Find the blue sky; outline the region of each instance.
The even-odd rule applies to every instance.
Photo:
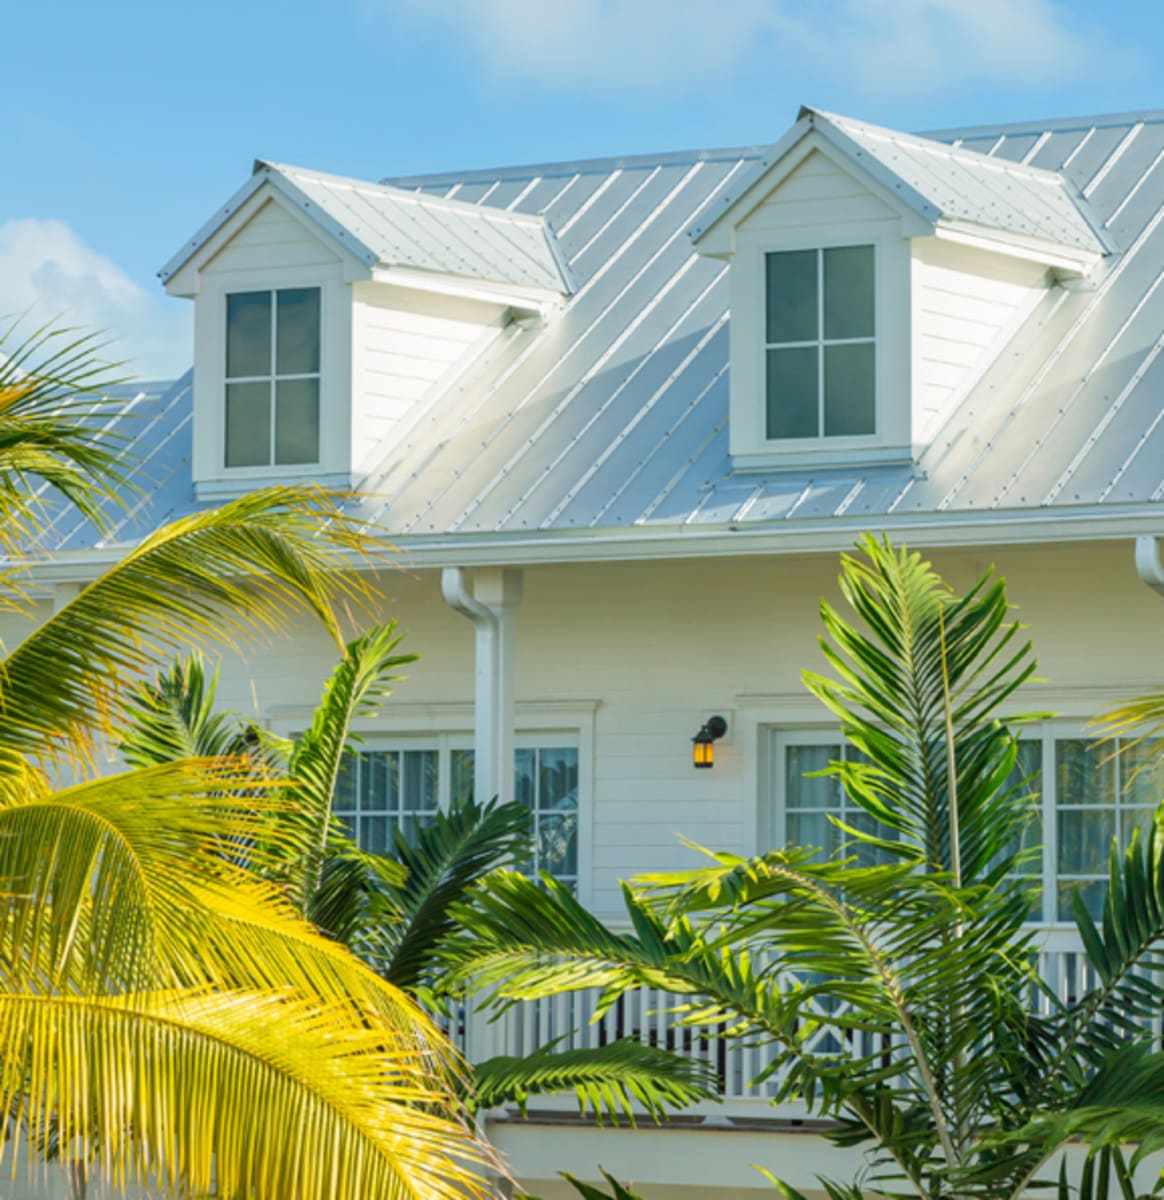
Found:
[[[394,174],[773,141],[789,126],[801,102],[909,130],[1164,107],[1153,51],[1164,43],[1164,4],[1114,0],[1103,6],[1074,0],[328,0],[201,0],[196,4],[113,0],[105,5],[0,0],[5,62],[0,81],[7,140],[0,198],[0,313],[25,312],[106,328],[134,370],[148,376],[178,373],[190,359],[190,305],[163,297],[155,269],[245,180],[256,156],[372,179]]]

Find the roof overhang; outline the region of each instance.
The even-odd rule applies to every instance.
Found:
[[[734,231],[812,152],[821,152],[900,214],[904,238],[935,236],[1008,256],[1038,262],[1068,277],[1083,275],[1115,248],[1065,181],[1055,176],[1090,231],[1094,244],[1084,247],[978,224],[952,216],[863,147],[832,118],[803,106],[793,127],[741,176],[732,190],[719,199],[715,209],[701,214],[687,231],[698,253],[726,260],[734,253]],[[1040,177],[1052,178],[1052,173],[1041,172]]]

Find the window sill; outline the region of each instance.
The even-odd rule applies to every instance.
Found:
[[[302,484],[314,484],[330,489],[343,491],[350,490],[353,484],[353,477],[347,473],[325,473],[317,466],[296,467],[258,468],[253,472],[244,472],[223,477],[196,481],[194,486],[195,496],[198,501],[223,501],[235,499],[265,487]]]
[[[841,445],[833,446],[814,440],[801,449],[767,448],[754,451],[731,454],[733,472],[762,471],[795,471],[807,469],[908,465],[915,462],[915,454],[910,446],[865,446]]]

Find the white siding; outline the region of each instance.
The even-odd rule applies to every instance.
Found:
[[[1040,266],[929,238],[913,242],[912,289],[914,342],[913,361],[913,423],[915,444],[927,444],[982,372],[993,362],[1046,289],[1046,271]]]
[[[306,268],[335,265],[341,258],[294,216],[276,203],[269,201],[226,243],[202,269],[205,274],[264,272],[274,268]]]
[[[494,305],[378,284],[362,283],[354,286],[353,307],[354,367],[353,380],[353,461],[357,469],[373,466],[389,443],[399,437],[464,366],[478,357],[501,329],[501,310]]]
[[[844,241],[846,226],[862,225],[872,221],[897,221],[898,214],[849,173],[818,151],[812,151],[802,163],[783,180],[765,200],[740,223],[738,231],[761,232],[777,237],[799,229],[826,227],[834,232],[832,241]]]
[[[592,786],[579,795],[585,832],[580,892],[598,912],[615,917],[621,909],[618,881],[634,873],[674,869],[698,861],[679,835],[710,847],[747,852],[757,846],[760,754],[766,726],[830,727],[831,719],[800,683],[802,669],[825,669],[816,643],[820,597],[837,600],[835,557],[818,557],[528,568],[517,626],[518,727],[577,729],[574,717],[558,719],[561,711],[593,712]],[[1164,684],[1164,647],[1157,635],[1164,605],[1134,574],[1131,543],[1083,548],[1024,548],[936,555],[935,564],[952,586],[964,592],[991,561],[998,563],[1039,654],[1041,684],[1024,703],[1084,717],[1119,697]],[[383,614],[395,616],[407,633],[405,647],[422,655],[374,725],[383,732],[466,728],[474,672],[473,626],[441,602],[438,571],[403,571],[382,576]],[[334,660],[334,649],[320,630],[304,625],[293,639],[278,639],[224,670],[223,701],[268,716],[277,708],[315,703]],[[701,772],[691,767],[691,738],[706,718],[719,712],[729,720],[728,738],[717,744],[715,769]]]

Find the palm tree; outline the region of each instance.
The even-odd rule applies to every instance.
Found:
[[[320,930],[346,945],[385,981],[413,995],[452,1024],[461,1020],[471,991],[488,1008],[477,981],[455,981],[444,962],[444,948],[462,933],[481,881],[500,868],[521,863],[529,854],[530,815],[522,803],[499,804],[462,799],[415,831],[413,839],[396,830],[392,856],[363,852],[332,819],[332,800],[346,758],[359,742],[352,729],[358,719],[373,716],[398,679],[398,671],[417,657],[399,652],[401,639],[394,622],[372,628],[348,644],[304,733],[288,740],[257,730],[245,718],[214,709],[216,674],[208,674],[200,654],[181,659],[132,695],[121,749],[128,762],[161,765],[192,751],[222,756],[246,747],[258,771],[283,771],[296,804],[286,818],[296,832],[282,861],[268,865],[270,876]],[[631,1038],[584,1050],[543,1049],[527,1057],[497,1056],[472,1064],[465,1102],[477,1110],[512,1102],[524,1108],[530,1095],[574,1089],[581,1103],[615,1120],[632,1113],[635,1100],[654,1117],[713,1094],[714,1081],[706,1067]]]
[[[487,1153],[468,1127],[456,1100],[459,1068],[442,1034],[410,999],[308,923],[267,875],[268,866],[309,848],[287,815],[288,799],[246,759],[193,756],[109,775],[98,771],[103,736],[116,724],[124,689],[174,648],[197,640],[236,643],[255,631],[277,629],[294,613],[312,612],[342,645],[336,603],[361,599],[362,587],[348,569],[369,544],[320,491],[275,487],[181,520],[148,536],[24,637],[0,661],[0,1110],[32,1151],[54,1149],[81,1184],[93,1168],[118,1187],[147,1183],[174,1192],[242,1197],[425,1196],[484,1195]],[[111,432],[107,381],[90,340],[42,330],[0,362],[0,536],[5,554],[0,609],[26,615],[34,604],[32,562],[24,548],[46,519],[51,492],[63,495],[100,530],[127,477],[126,447]]]
[[[790,847],[752,858],[712,853],[705,869],[642,878],[624,892],[633,934],[606,930],[550,879],[539,886],[511,872],[486,879],[460,944],[445,951],[467,975],[486,978],[513,1003],[571,988],[601,988],[600,1006],[613,1006],[629,988],[645,985],[672,992],[679,1016],[768,1049],[767,1076],[778,1100],[799,1097],[814,1114],[834,1119],[833,1142],[870,1148],[869,1169],[861,1180],[823,1183],[833,1200],[880,1194],[1017,1200],[1067,1139],[1084,1138],[1095,1150],[1078,1185],[1086,1195],[1103,1195],[1112,1176],[1131,1197],[1130,1168],[1120,1144],[1138,1140],[1141,1153],[1164,1145],[1164,1059],[1144,1018],[1160,1015],[1164,996],[1164,840],[1157,829],[1121,853],[1113,846],[1108,894],[1100,928],[1077,898],[1074,917],[1097,984],[1071,1002],[1060,1000],[1034,973],[1036,936],[1025,923],[1030,905],[1021,874],[1023,832],[1032,815],[1012,729],[1031,718],[996,715],[1034,670],[1032,652],[1008,617],[1003,583],[988,576],[966,597],[958,599],[917,555],[868,537],[861,556],[844,558],[840,586],[855,620],[823,604],[823,650],[833,675],[805,674],[806,685],[836,717],[856,754],[828,769],[869,821],[842,828],[849,844],[832,859],[812,848]],[[832,1034],[826,1050],[815,1049],[822,1029]]]

